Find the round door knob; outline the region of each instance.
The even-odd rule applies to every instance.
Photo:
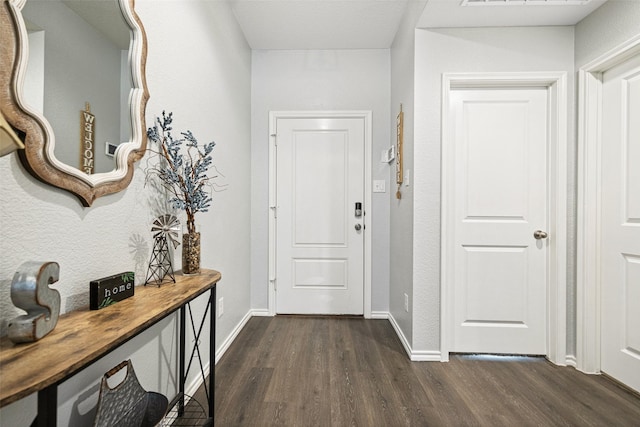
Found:
[[[355,224],[355,229],[356,231],[360,231],[362,227],[361,224]]]
[[[536,230],[533,234],[534,238],[538,240],[544,239],[548,237],[548,233],[544,231],[540,230]]]

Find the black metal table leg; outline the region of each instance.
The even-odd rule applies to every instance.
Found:
[[[179,348],[179,390],[178,415],[180,417],[184,416],[185,402],[185,396],[184,398],[186,377],[185,368],[185,344],[186,340],[185,336],[186,326],[185,324],[186,320],[186,309],[184,305],[180,309],[180,334],[179,341],[180,339]]]
[[[211,288],[211,295],[210,302],[211,306],[210,313],[210,358],[209,365],[210,369],[209,380],[209,384],[210,396],[208,404],[208,411],[210,419],[214,417],[215,395],[215,355],[216,347],[215,343],[216,329],[216,319],[217,315],[215,306],[216,302],[216,288],[215,286]]]
[[[37,400],[38,414],[35,422],[33,423],[38,427],[55,427],[57,422],[57,385],[54,384],[38,392]]]

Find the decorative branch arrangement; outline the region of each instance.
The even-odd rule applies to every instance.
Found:
[[[201,147],[191,131],[180,132],[181,138],[175,139],[172,133],[172,112],[166,114],[163,110],[162,117],[157,117],[154,126],[148,129],[147,134],[148,138],[159,146],[159,151],[154,152],[161,156],[161,161],[147,171],[148,176],[157,176],[164,186],[171,194],[169,201],[175,209],[180,209],[186,211],[188,233],[196,233],[195,214],[199,212],[207,212],[212,202],[211,193],[206,191],[209,181],[217,177],[208,177],[207,172],[212,164],[212,153],[215,143],[211,142]],[[182,150],[183,143],[187,150]]]

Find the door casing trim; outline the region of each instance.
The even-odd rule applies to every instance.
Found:
[[[600,271],[601,255],[599,246],[601,234],[601,169],[602,77],[603,73],[633,56],[640,53],[640,34],[623,43],[583,66],[578,70],[578,148],[577,183],[578,187],[577,204],[577,258],[576,321],[576,369],[588,373],[599,373],[601,368],[601,308],[600,304],[601,296]]]
[[[372,192],[372,180],[371,176],[372,160],[372,111],[359,110],[355,111],[269,111],[269,264],[268,287],[268,310],[271,317],[276,314],[276,218],[277,188],[276,139],[276,124],[278,119],[313,118],[358,118],[364,120],[364,188],[364,206],[365,214],[363,221],[365,226],[364,249],[364,270],[363,274],[364,280],[363,298],[364,318],[372,318],[371,283],[372,253],[371,238],[374,228],[371,196]]]
[[[450,273],[454,256],[454,248],[449,237],[453,228],[453,192],[452,165],[455,160],[449,127],[450,90],[460,88],[525,88],[540,87],[547,88],[549,96],[548,202],[548,222],[551,239],[549,243],[547,285],[547,358],[558,366],[567,364],[566,345],[566,325],[567,301],[566,297],[567,199],[567,72],[525,72],[523,73],[443,73],[442,78],[442,120],[441,223],[440,338],[441,360],[448,361],[453,333],[453,287],[450,283]]]

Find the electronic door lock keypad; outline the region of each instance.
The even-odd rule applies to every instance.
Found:
[[[361,217],[362,215],[362,203],[360,202],[356,202],[355,205],[355,217]]]

